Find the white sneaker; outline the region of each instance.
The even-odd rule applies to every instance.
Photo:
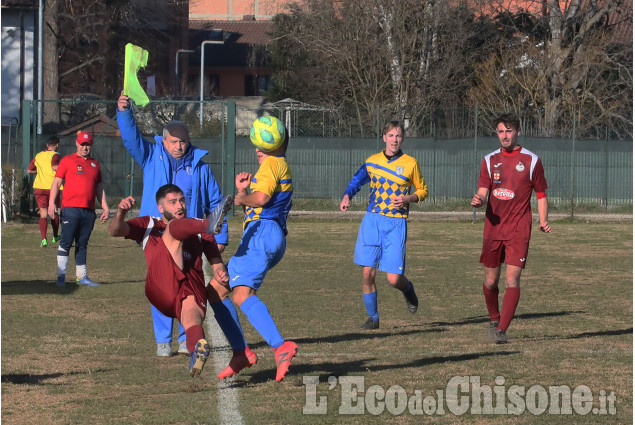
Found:
[[[162,357],[171,357],[172,355],[171,343],[157,343],[157,356]]]
[[[186,340],[185,340],[179,343],[178,352],[180,354],[189,354],[189,351],[187,347]]]

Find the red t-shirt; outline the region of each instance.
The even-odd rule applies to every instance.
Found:
[[[181,311],[181,302],[187,295],[194,295],[199,305],[206,311],[207,297],[205,287],[205,281],[202,266],[202,253],[210,260],[220,256],[214,235],[202,234],[200,238],[194,237],[183,242],[182,250],[183,260],[183,270],[177,266],[161,237],[168,225],[160,219],[149,216],[143,216],[126,221],[131,231],[126,238],[142,243],[147,265],[147,272],[145,292],[148,299],[157,309],[167,316],[180,319]]]
[[[547,187],[542,164],[538,156],[524,148],[520,148],[509,153],[500,149],[485,156],[482,162],[478,186],[489,189],[489,193],[484,232],[484,240],[507,240],[511,239],[530,240],[532,218],[530,200],[532,190],[538,193],[544,193]]]
[[[64,157],[60,162],[55,176],[64,180],[64,194],[62,202],[62,208],[67,207],[74,207],[94,209],[97,185],[102,182],[101,171],[99,163],[94,159],[90,157],[84,158],[75,153]]]

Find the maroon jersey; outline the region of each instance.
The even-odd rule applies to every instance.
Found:
[[[142,243],[147,264],[147,273],[145,290],[148,300],[160,311],[166,316],[176,318],[180,320],[182,299],[190,295],[194,295],[198,305],[206,312],[207,297],[202,266],[202,253],[209,259],[220,256],[215,239],[212,235],[202,234],[201,238],[193,237],[183,242],[182,250],[183,258],[183,269],[179,268],[174,261],[171,254],[163,241],[162,236],[167,226],[161,219],[148,216],[143,216],[127,221],[131,233],[125,237]]]
[[[530,240],[532,218],[530,200],[532,189],[538,193],[544,193],[547,187],[542,164],[538,156],[524,148],[520,148],[510,153],[499,149],[485,156],[482,162],[478,186],[489,189],[489,193],[484,232],[484,240],[508,240],[513,239]]]

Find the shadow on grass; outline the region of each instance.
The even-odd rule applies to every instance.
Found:
[[[88,372],[71,372],[69,373],[62,373],[40,374],[1,374],[1,381],[3,384],[8,383],[19,385],[38,385],[42,383],[42,381],[63,377],[75,375],[82,375]]]
[[[542,318],[550,317],[574,315],[585,313],[585,311],[565,311],[553,312],[533,313],[529,313],[514,315],[514,320],[518,320]],[[490,319],[485,315],[483,316],[468,317],[468,318],[462,320],[450,322],[433,322],[429,325],[436,326],[452,326],[483,323],[489,323]]]
[[[291,364],[288,377],[300,375],[320,375],[320,382],[326,382],[329,376],[344,376],[359,373],[363,373],[396,369],[416,368],[447,363],[464,362],[479,359],[483,357],[504,356],[514,355],[523,353],[520,351],[500,351],[496,352],[481,352],[456,355],[425,357],[405,363],[377,365],[379,364],[367,364],[377,360],[373,358],[369,358],[352,361],[335,363],[331,362],[312,364]],[[276,370],[274,367],[256,372],[248,377],[247,381],[236,381],[230,384],[229,387],[240,387],[248,385],[263,383],[275,379]],[[244,375],[246,379],[248,375]]]
[[[1,283],[2,295],[16,295],[39,294],[70,294],[82,288],[73,281],[67,281],[65,287],[57,287],[55,280],[30,280],[28,281],[9,281]],[[99,281],[101,285],[139,283],[144,281],[138,280],[119,280],[107,282]],[[89,288],[89,290],[93,290],[95,288]]]
[[[446,332],[447,330],[443,328],[425,329],[413,329],[402,331],[381,332],[375,331],[349,333],[319,337],[295,338],[291,338],[289,339],[298,344],[331,343],[345,342],[361,340],[368,340],[399,336],[404,336],[416,334]],[[252,348],[259,348],[268,347],[265,341],[260,341],[249,345]]]
[[[57,294],[72,293],[79,289],[79,286],[72,282],[66,282],[66,287],[57,287],[55,280],[30,280],[28,281],[7,281],[1,283],[2,295],[14,295],[37,294]]]
[[[566,337],[568,339],[572,339],[592,337],[599,336],[613,336],[622,335],[633,334],[633,327],[625,329],[617,330],[611,330],[592,332],[586,332]]]
[[[626,335],[633,334],[633,329],[631,326],[630,328],[615,330],[596,331],[594,332],[585,332],[577,334],[567,335],[548,335],[540,337],[531,338],[521,338],[518,340],[527,341],[557,340],[560,339],[564,340],[569,339],[576,339],[597,337]]]

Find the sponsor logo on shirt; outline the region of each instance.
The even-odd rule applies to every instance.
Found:
[[[492,191],[493,196],[500,200],[510,200],[514,198],[515,194],[512,190],[503,188],[497,188]]]
[[[525,168],[523,163],[521,162],[520,162],[516,165],[516,169],[518,172],[522,172]]]

